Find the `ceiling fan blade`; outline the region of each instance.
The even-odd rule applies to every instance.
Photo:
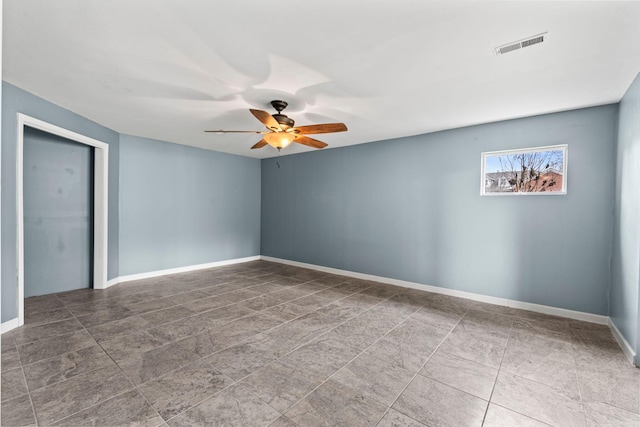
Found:
[[[295,142],[308,146],[319,149],[321,149],[327,146],[328,144],[321,141],[317,140],[301,135],[297,135],[293,142]]]
[[[251,113],[270,130],[278,131],[282,130],[279,123],[272,117],[272,115],[267,112],[260,110],[250,109]]]
[[[343,123],[329,123],[325,124],[321,124],[304,126],[297,127],[293,129],[293,132],[301,134],[313,134],[330,133],[347,131],[347,126]]]
[[[257,131],[246,131],[226,130],[206,130],[203,132],[212,133],[224,134],[227,133],[247,133],[264,134],[269,132]]]
[[[261,148],[268,144],[266,140],[262,139],[262,140],[252,146],[251,149],[256,149]]]

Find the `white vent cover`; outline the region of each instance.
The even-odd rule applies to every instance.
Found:
[[[504,45],[499,46],[495,48],[495,54],[500,55],[508,53],[523,48],[536,44],[542,43],[545,39],[547,32],[545,32],[522,40]]]

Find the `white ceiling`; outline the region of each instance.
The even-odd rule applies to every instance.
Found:
[[[229,135],[205,134],[204,129],[264,130],[247,108],[263,109],[273,113],[268,101],[281,98],[291,104],[285,112],[300,125],[330,122],[346,122],[349,132],[317,136],[332,148],[471,125],[619,101],[640,68],[640,2],[549,2],[509,2],[397,0],[216,0],[4,0],[3,77],[6,81],[121,133],[140,136],[260,158],[278,155],[270,146],[255,151],[248,148],[260,139],[252,134]],[[548,31],[545,43],[496,57],[494,47]],[[293,143],[282,154],[313,150]]]

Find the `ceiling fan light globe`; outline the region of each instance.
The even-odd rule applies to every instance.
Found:
[[[264,139],[268,142],[267,143],[277,149],[285,148],[292,143],[295,138],[295,135],[289,133],[283,132],[271,132],[273,133],[268,133],[264,135]]]

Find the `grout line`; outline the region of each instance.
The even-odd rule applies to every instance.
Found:
[[[498,378],[502,369],[502,365],[506,354],[513,330],[515,321],[512,321],[508,337],[505,343],[505,348],[504,348],[499,367],[498,368],[492,389],[488,400],[487,401],[487,406],[482,420],[482,424],[484,424],[488,410],[492,400],[493,394],[494,393]]]
[[[262,369],[285,357],[303,346],[313,341],[336,328],[377,306],[396,295],[393,295],[380,301],[376,304],[370,307],[354,316],[349,318],[343,322],[317,336],[313,337],[281,356],[271,361],[264,366],[242,377],[225,389],[225,390],[233,385],[238,384],[245,379]],[[246,339],[210,354],[205,357],[209,357],[211,354],[215,354],[233,346],[238,345],[253,338],[257,335],[273,329],[314,312],[331,304],[362,292],[367,289],[363,289],[359,291],[349,294],[342,298],[334,301],[317,309],[275,326]],[[214,396],[210,396],[196,403],[180,413],[169,419],[167,422],[207,400]],[[307,396],[329,379],[326,380],[319,385],[289,407],[289,409]],[[263,402],[282,415],[284,414],[270,405],[266,402]],[[341,283],[334,286],[335,287],[343,283]],[[211,366],[215,368],[212,364]]]
[[[307,393],[290,406],[287,411],[291,409],[327,382],[345,367],[363,354],[373,346],[409,319],[411,316],[424,307],[424,303],[412,313],[372,343],[343,365],[326,379],[313,389]],[[310,341],[299,346],[277,359],[278,360],[285,357],[295,351],[299,348],[311,342],[332,331],[342,325],[369,311],[399,294],[395,294],[390,296],[353,317],[348,319],[340,324],[311,339]],[[252,374],[250,374],[240,379],[242,380]],[[363,292],[365,289],[355,293],[356,294]],[[379,403],[376,399],[372,399]]]
[[[583,415],[585,421],[585,425],[589,425],[589,423],[586,416],[586,412],[584,404],[584,400],[582,396],[582,391],[581,382],[578,375],[578,365],[576,360],[574,347],[573,342],[574,344],[574,338],[571,332],[569,336],[570,340],[571,352],[573,362],[574,370],[576,381],[578,388],[578,395],[580,400],[580,404],[582,409]]]
[[[39,425],[39,423],[32,397],[31,392],[29,385],[29,384],[26,378],[26,374],[24,372],[24,366],[23,366],[21,357],[19,351],[17,351],[20,364],[20,367],[25,384],[27,392],[31,405],[32,410],[36,424],[37,425]],[[17,346],[16,344],[16,348],[17,350]]]
[[[416,372],[403,388],[392,402],[377,422],[376,425],[379,424],[393,406],[419,374],[419,373],[426,365],[432,357],[446,340],[453,331],[461,322],[468,312],[470,308],[467,308],[465,312],[456,323],[449,331],[446,335],[434,349],[424,362],[421,365]],[[413,418],[399,411],[397,411],[412,419]]]

